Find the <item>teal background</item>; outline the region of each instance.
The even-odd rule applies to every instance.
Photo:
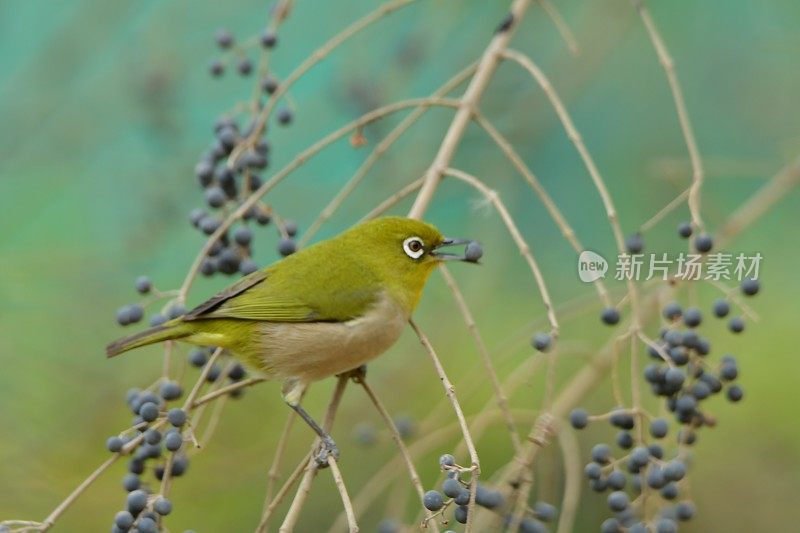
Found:
[[[218,27],[229,27],[240,40],[259,31],[268,15],[264,2],[76,0],[72,2],[4,1],[0,8],[0,518],[40,519],[105,458],[104,439],[129,423],[121,398],[128,387],[149,384],[161,371],[157,348],[106,362],[102,346],[122,332],[113,319],[118,306],[134,301],[132,279],[145,272],[163,289],[178,286],[203,240],[186,222],[186,212],[203,201],[191,169],[210,139],[214,117],[250,95],[253,81],[228,74],[220,81],[209,80],[205,66],[217,55],[212,38]],[[736,339],[713,326],[714,347],[740,355],[747,400],[735,408],[718,399],[711,403],[719,427],[700,433],[691,491],[700,511],[689,531],[785,531],[794,520],[800,474],[800,443],[794,399],[800,368],[795,352],[799,254],[795,241],[800,195],[795,189],[728,247],[731,251],[762,252],[764,295],[751,302],[762,319]],[[800,151],[800,74],[797,69],[800,4],[786,0],[769,2],[719,1],[653,3],[652,12],[673,55],[707,169],[702,211],[711,230]],[[517,34],[514,46],[532,55],[558,88],[612,192],[626,232],[632,232],[686,186],[690,170],[666,80],[635,11],[624,1],[588,2],[556,1],[583,48],[572,58],[548,18],[534,6]],[[479,55],[506,9],[505,2],[420,1],[363,32],[304,77],[289,93],[297,111],[294,125],[273,131],[273,172],[322,135],[380,104],[428,94]],[[259,517],[269,461],[286,414],[275,384],[264,384],[228,407],[217,435],[174,488],[170,530],[250,531]],[[512,362],[531,356],[526,341],[542,311],[537,290],[497,216],[460,183],[444,182],[426,217],[445,232],[477,238],[486,245],[483,267],[453,266],[490,348],[510,346]],[[501,66],[481,106],[548,188],[586,246],[610,254],[614,244],[599,200],[582,165],[545,98],[525,73],[510,64]],[[589,292],[574,276],[574,255],[524,182],[476,127],[469,130],[453,165],[485,179],[504,199],[538,258],[557,303]],[[393,190],[419,176],[427,166],[449,121],[450,110],[433,110],[397,144],[320,234],[327,237],[352,224]],[[356,151],[343,141],[305,165],[266,199],[304,230],[399,116],[367,128],[370,146]],[[370,378],[392,411],[420,419],[443,397],[429,362],[409,333],[398,346],[370,367]],[[374,2],[350,0],[343,2],[300,2],[282,30],[272,65],[281,77]],[[418,321],[431,335],[455,383],[480,365],[461,322],[442,320],[454,312],[442,280],[435,275],[418,312]],[[385,433],[374,448],[360,450],[349,436],[358,421],[380,422],[358,390],[348,391],[335,432],[342,448],[344,476],[354,494],[394,451]],[[116,465],[64,517],[55,531],[106,530],[124,498],[118,483],[125,466]],[[326,526],[341,506],[327,474],[322,474],[301,525],[304,531]],[[609,335],[596,324],[597,303],[564,324],[562,337],[590,352]],[[683,207],[646,236],[649,250],[680,248],[673,227],[688,216]],[[510,457],[507,441],[499,431],[478,444],[488,475]],[[606,514],[601,496],[584,491],[577,531],[593,531]],[[541,402],[542,376],[532,379],[514,399],[514,407],[530,409]],[[276,259],[274,229],[256,235],[257,259],[264,264]],[[453,442],[417,462],[427,487],[435,484],[437,454],[452,450]],[[320,413],[333,385],[327,381],[310,392],[309,408]],[[190,301],[198,303],[227,282],[198,280]],[[605,385],[584,402],[593,413],[612,405]],[[311,436],[301,428],[284,472],[291,468]],[[610,429],[597,427],[581,437],[583,447],[612,436]],[[363,531],[371,531],[386,512],[383,502],[366,514]],[[565,357],[559,383],[583,363],[581,357]],[[463,402],[474,412],[490,395],[487,387]],[[698,297],[707,304],[716,294],[703,288]]]

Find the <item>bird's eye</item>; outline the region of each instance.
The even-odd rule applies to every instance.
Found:
[[[416,259],[422,256],[424,252],[424,244],[422,240],[418,237],[410,237],[403,241],[403,248],[406,254],[411,258]]]

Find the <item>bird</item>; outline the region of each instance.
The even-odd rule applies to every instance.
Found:
[[[338,459],[339,452],[334,439],[299,405],[303,392],[311,383],[359,368],[386,351],[397,341],[419,302],[425,285],[434,269],[445,261],[478,262],[482,254],[482,247],[473,240],[448,238],[432,225],[415,219],[389,216],[362,222],[334,237],[314,244],[244,277],[180,317],[113,342],[106,347],[107,356],[112,357],[145,345],[174,340],[200,346],[218,347],[226,350],[270,379],[282,380],[282,398],[319,436],[321,444],[316,460],[320,467],[328,465],[328,455]],[[442,248],[465,244],[464,254],[446,253]]]

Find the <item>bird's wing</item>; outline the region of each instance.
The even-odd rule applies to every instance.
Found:
[[[309,273],[300,269],[261,270],[249,275],[198,306],[185,315],[183,319],[188,321],[205,319],[226,318],[275,322],[318,322],[345,321],[359,316],[376,300],[377,292],[369,287],[357,289],[348,284],[341,284],[337,277],[326,275],[330,271]]]

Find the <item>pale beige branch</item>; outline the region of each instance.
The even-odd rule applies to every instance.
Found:
[[[551,334],[555,339],[558,335],[559,327],[554,308],[546,283],[536,260],[529,246],[521,234],[513,218],[496,192],[488,187],[476,177],[457,169],[447,168],[442,173],[465,182],[477,190],[494,206],[519,250],[521,255],[525,258],[530,268],[542,298],[551,328]]]
[[[424,183],[409,213],[409,217],[418,219],[422,217],[432,199],[442,177],[444,169],[449,166],[476,109],[499,64],[502,53],[506,48],[530,5],[530,0],[513,0],[509,10],[512,23],[508,29],[496,33],[483,53],[473,76],[459,103],[459,107],[441,143],[437,153],[424,176]]]
[[[656,51],[659,61],[664,69],[672,94],[681,129],[689,154],[693,173],[688,202],[693,224],[699,231],[704,228],[700,207],[700,198],[704,177],[703,163],[699,151],[681,87],[674,66],[674,62],[648,10],[642,0],[630,0],[640,15],[650,39]]]

